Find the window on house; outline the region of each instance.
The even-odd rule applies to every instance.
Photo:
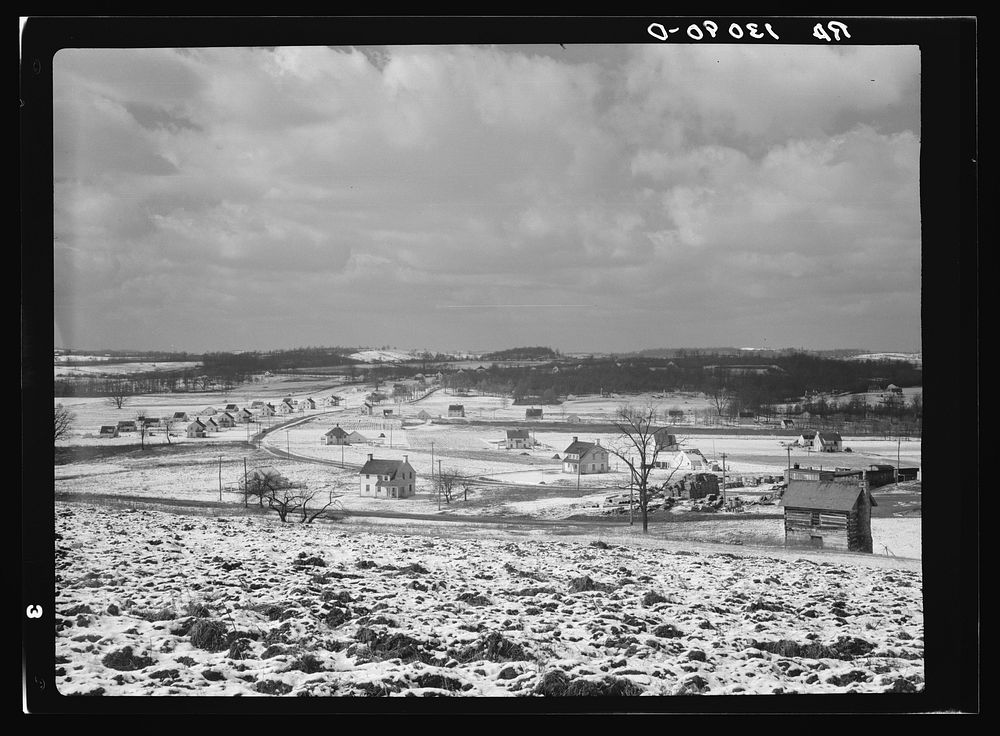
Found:
[[[820,513],[817,511],[811,513],[811,525],[818,526],[820,522]]]

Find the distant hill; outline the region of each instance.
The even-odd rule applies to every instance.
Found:
[[[514,348],[488,353],[481,356],[481,360],[488,361],[534,360],[541,360],[556,359],[560,357],[559,352],[547,347],[516,347]]]

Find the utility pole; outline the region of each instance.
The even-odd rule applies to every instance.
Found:
[[[248,488],[248,481],[247,464],[246,457],[244,457],[244,508],[248,507],[247,506]]]
[[[896,439],[896,490],[899,490],[899,444],[902,440],[898,437]]]
[[[726,501],[726,465],[725,461],[727,457],[727,453],[721,453],[721,457],[723,461],[723,481],[722,492],[723,506],[725,509]]]
[[[431,447],[431,453],[432,457],[431,464],[431,472],[432,484],[434,480],[434,442],[432,439],[430,443]]]
[[[438,510],[441,511],[441,466],[441,461],[439,458],[438,463],[438,482],[437,486],[438,494]]]
[[[222,460],[224,456],[220,455],[219,460],[219,501],[222,502]]]

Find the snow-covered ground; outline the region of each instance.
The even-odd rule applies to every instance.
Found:
[[[623,695],[913,692],[923,688],[923,624],[919,562],[869,556],[725,551],[653,538],[592,540],[477,530],[452,537],[439,525],[404,533],[351,523],[283,524],[269,517],[214,517],[58,503],[56,519],[56,687],[61,694],[402,696]]]

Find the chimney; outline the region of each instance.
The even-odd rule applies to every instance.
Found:
[[[408,465],[408,455],[404,455],[404,463],[407,463]]]
[[[573,436],[573,443],[576,443],[578,441],[578,437],[577,436]]]
[[[374,454],[370,453],[368,455],[368,460],[369,462],[373,461],[373,455]]]

